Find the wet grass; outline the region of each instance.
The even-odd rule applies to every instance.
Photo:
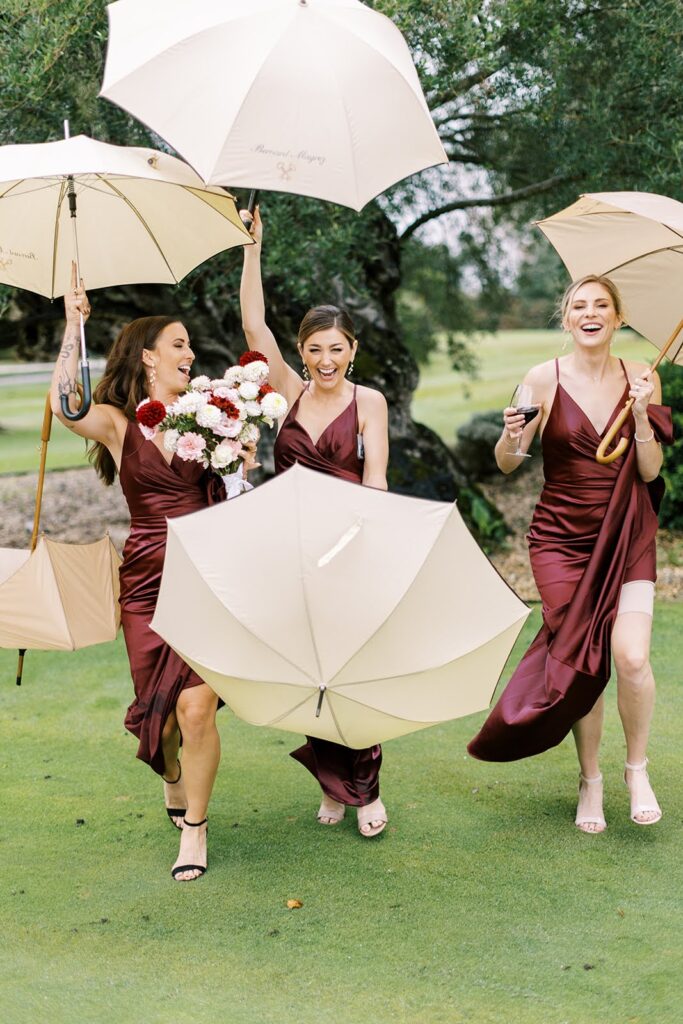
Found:
[[[660,689],[651,749],[652,775],[666,815],[660,826],[639,829],[628,821],[627,793],[620,778],[623,744],[611,686],[604,749],[608,832],[586,838],[574,829],[576,770],[571,743],[527,762],[491,766],[470,760],[463,749],[483,718],[482,714],[387,743],[382,791],[392,818],[386,834],[371,843],[358,837],[352,819],[331,830],[315,824],[316,786],[287,755],[298,738],[249,726],[221,711],[223,758],[211,811],[210,870],[200,881],[182,886],[169,878],[178,840],[162,810],[158,780],[134,758],[135,743],[121,725],[131,686],[122,641],[70,655],[28,652],[23,688],[14,687],[15,654],[0,651],[0,769],[2,778],[0,1007],[3,1024],[165,1024],[170,1019],[186,1024],[607,1024],[674,1024],[680,1019],[683,936],[679,912],[682,823],[680,724],[683,714],[680,668],[681,605],[659,603],[655,618],[654,663]],[[527,642],[539,623],[536,609],[520,643]],[[304,901],[298,911],[285,908],[289,897]]]

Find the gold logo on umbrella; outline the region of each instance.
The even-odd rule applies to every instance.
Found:
[[[0,272],[5,270],[13,263],[12,259],[0,259]]]

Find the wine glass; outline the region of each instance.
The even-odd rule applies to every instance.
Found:
[[[524,415],[524,427],[537,417],[540,409],[540,404],[534,404],[534,400],[531,386],[526,384],[520,384],[516,386],[510,401],[510,406],[515,408],[517,414]],[[516,451],[509,453],[517,457],[524,458],[530,458],[531,456],[521,450],[521,444],[522,436],[521,433],[518,439]]]

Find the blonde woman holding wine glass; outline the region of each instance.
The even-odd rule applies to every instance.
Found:
[[[570,285],[562,301],[562,324],[574,341],[571,353],[532,368],[522,382],[532,393],[518,391],[512,404],[504,410],[504,428],[495,450],[497,465],[506,474],[517,470],[536,433],[540,432],[545,484],[532,518],[528,539],[532,569],[542,600],[543,626],[520,663],[493,711],[467,749],[481,760],[504,761],[535,755],[557,744],[573,729],[579,763],[579,798],[575,824],[584,833],[599,833],[605,830],[599,752],[604,710],[602,693],[610,677],[612,655],[617,673],[617,701],[626,743],[624,779],[630,793],[630,819],[639,826],[653,825],[663,816],[648,777],[646,754],[656,688],[649,660],[656,573],[656,512],[663,489],[659,473],[662,462],[661,444],[672,441],[671,413],[662,406],[659,379],[644,365],[614,357],[610,348],[614,333],[626,319],[618,289],[609,278],[588,276]],[[618,434],[629,442],[624,454],[608,465],[597,463],[594,453],[627,398],[633,399],[632,410]]]

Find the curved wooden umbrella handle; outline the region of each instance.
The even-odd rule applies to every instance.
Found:
[[[622,410],[613,423],[598,447],[595,458],[598,463],[605,465],[610,464],[623,454],[628,447],[630,441],[626,438],[622,438],[613,451],[607,454],[607,449],[627,418],[634,401],[634,399],[629,399]]]

